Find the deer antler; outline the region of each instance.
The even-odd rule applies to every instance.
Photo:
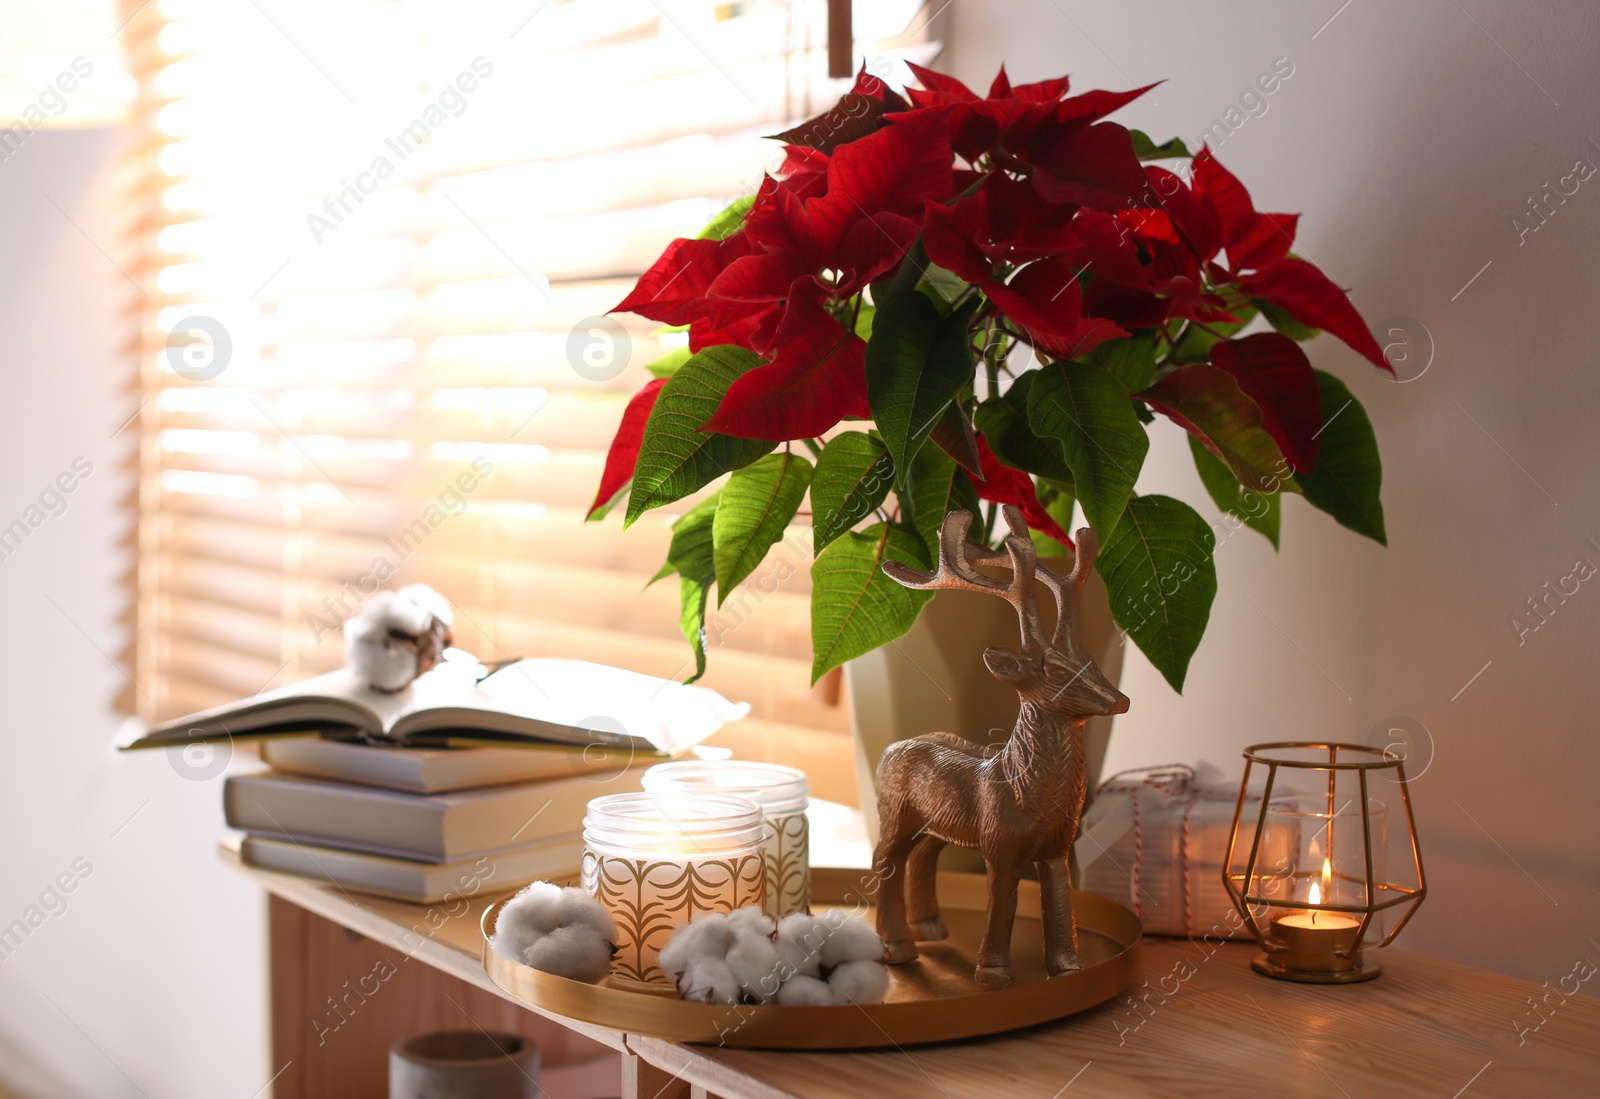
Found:
[[[1092,529],[1085,527],[1078,530],[1075,542],[1075,557],[1072,571],[1066,578],[1041,565],[1037,569],[1037,576],[1052,592],[1057,613],[1050,644],[1051,648],[1059,650],[1067,646],[1069,633],[1077,628],[1082,593],[1097,554],[1098,536]]]
[[[919,590],[966,590],[998,595],[1010,602],[1017,611],[1024,651],[1041,651],[1046,645],[1033,587],[1034,577],[1039,570],[1036,554],[1023,517],[1017,509],[1008,505],[1002,510],[1011,533],[1007,538],[1005,552],[991,550],[969,540],[968,535],[974,518],[971,512],[955,511],[947,515],[940,532],[938,564],[933,574],[914,570],[896,562],[885,562],[882,566],[885,573],[902,585]],[[973,564],[1008,564],[1013,574],[1008,582],[977,572]]]

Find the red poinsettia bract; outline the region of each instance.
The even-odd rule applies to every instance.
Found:
[[[1187,321],[1201,326],[1236,322],[1235,311],[1257,300],[1337,337],[1382,369],[1390,369],[1377,342],[1344,293],[1311,262],[1291,254],[1299,215],[1258,212],[1247,189],[1204,148],[1194,158],[1190,178],[1139,161],[1130,131],[1104,117],[1150,89],[1070,95],[1068,78],[1013,86],[1002,69],[985,97],[948,76],[911,66],[922,85],[902,98],[864,70],[836,110],[779,135],[788,144],[781,175],[766,179],[739,227],[723,239],[675,240],[617,308],[688,329],[690,350],[734,343],[762,360],[732,383],[701,430],[772,442],[815,438],[844,420],[869,418],[863,341],[854,324],[866,287],[880,286],[922,255],[983,298],[972,327],[992,326],[1033,347],[1041,360],[1080,359],[1105,342]],[[1291,339],[1266,333],[1216,343],[1210,357],[1262,411],[1262,423],[1296,472],[1314,469],[1321,408],[1311,364]],[[627,483],[659,380],[631,402],[608,460],[596,508]],[[1053,524],[1030,492],[1029,519],[1045,530]],[[983,478],[1004,469],[984,447]]]

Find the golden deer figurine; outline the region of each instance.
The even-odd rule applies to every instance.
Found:
[[[1007,505],[1002,511],[1010,531],[1004,551],[991,550],[967,539],[974,515],[963,510],[949,513],[940,532],[937,570],[929,575],[888,561],[882,569],[897,582],[914,589],[986,592],[1006,598],[1018,611],[1022,649],[987,648],[983,658],[989,672],[1019,692],[1021,711],[1006,744],[987,750],[959,736],[937,732],[897,742],[885,752],[877,770],[880,835],[873,861],[881,885],[877,921],[889,964],[910,962],[918,956],[916,941],[946,938],[936,896],[937,855],[949,843],[979,849],[986,863],[988,884],[987,926],[978,954],[975,978],[982,986],[1005,987],[1012,983],[1010,946],[1019,878],[1030,862],[1037,867],[1041,887],[1046,971],[1051,977],[1081,968],[1068,860],[1086,795],[1085,723],[1090,716],[1126,713],[1130,701],[1102,673],[1084,648],[1078,624],[1080,596],[1097,554],[1097,535],[1086,527],[1077,532],[1077,551],[1071,574],[1065,579],[1040,565],[1020,511]],[[1035,577],[1052,591],[1057,611],[1052,635],[1045,633],[1036,600]],[[1010,565],[1010,580],[993,579],[973,565]]]

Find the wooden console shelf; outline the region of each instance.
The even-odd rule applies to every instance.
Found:
[[[1279,1097],[1437,1096],[1444,1098],[1592,1096],[1600,1085],[1600,1000],[1407,952],[1387,949],[1381,979],[1350,986],[1310,986],[1273,981],[1250,972],[1251,945],[1148,939],[1143,950],[1143,978],[1130,995],[1069,1020],[991,1039],[923,1047],[840,1053],[784,1053],[685,1046],[546,1016],[504,997],[482,973],[479,917],[496,896],[483,895],[449,910],[381,900],[298,878],[246,868],[225,848],[222,857],[272,895],[273,1049],[278,1099],[383,1095],[382,1077],[372,1078],[374,1054],[405,1033],[476,1026],[524,1032],[539,1041],[548,1062],[576,1062],[608,1048],[622,1054],[624,1096],[660,1099],[716,1095],[729,1099],[820,1099],[837,1096],[1023,1099],[1268,1095]],[[363,977],[405,990],[357,997],[341,1010],[327,1002]],[[397,972],[391,977],[372,976],[382,960]]]

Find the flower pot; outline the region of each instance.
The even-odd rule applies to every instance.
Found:
[[[1005,742],[1016,720],[1020,704],[1015,690],[993,677],[982,662],[982,651],[991,646],[1014,649],[1020,646],[1017,614],[1008,602],[978,592],[940,591],[924,609],[909,634],[848,663],[847,681],[854,743],[857,787],[871,842],[878,842],[875,771],[885,749],[895,741],[935,731],[951,732],[983,744]],[[1103,579],[1092,571],[1082,596],[1080,624],[1085,647],[1113,685],[1120,679],[1124,640],[1111,615]],[[1111,716],[1090,717],[1085,730],[1089,792],[1097,786],[1111,730]],[[1042,559],[1040,563],[1063,575],[1070,571],[1071,559]],[[1039,585],[1040,606],[1054,608],[1051,596]],[[1053,611],[1046,611],[1047,626],[1053,622]]]

